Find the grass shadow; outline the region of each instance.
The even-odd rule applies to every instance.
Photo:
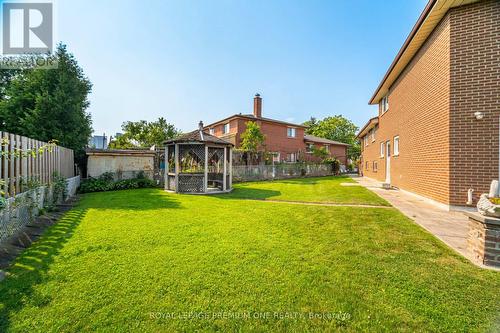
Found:
[[[37,294],[34,290],[34,286],[48,279],[48,271],[56,256],[72,236],[75,230],[86,215],[86,209],[74,208],[66,213],[56,224],[52,226],[36,241],[28,248],[22,252],[7,271],[8,275],[4,281],[0,282],[0,332],[5,332],[9,330],[11,318],[11,314],[16,312],[23,308],[25,302],[30,302],[35,306],[43,306],[51,301],[50,296],[42,296]]]

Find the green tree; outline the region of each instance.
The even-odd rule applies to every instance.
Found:
[[[75,150],[77,158],[83,158],[85,149],[92,132],[90,114],[86,111],[89,105],[88,96],[92,87],[73,55],[68,52],[65,45],[59,44],[53,56],[59,65],[54,69],[27,68],[13,71],[9,74],[3,73],[0,82],[0,129],[44,141],[56,140],[62,146]]]
[[[256,122],[250,121],[246,123],[246,129],[241,136],[242,140],[240,145],[240,149],[247,155],[247,160],[253,161],[252,160],[257,158],[259,151],[264,151],[263,146],[265,141],[265,137],[261,130],[259,125]]]
[[[322,161],[328,158],[329,157],[329,153],[325,147],[314,147],[312,151],[313,156],[320,158]]]
[[[129,121],[122,124],[123,135],[117,138],[110,143],[110,148],[127,149],[127,148],[144,147],[149,148],[155,145],[158,146],[162,146],[164,141],[175,137],[179,135],[179,131],[173,125],[168,123],[165,119],[161,117],[157,121],[149,122],[142,120],[135,122]]]
[[[351,159],[357,159],[360,154],[360,148],[358,140],[356,138],[356,134],[358,127],[348,119],[338,114],[337,116],[327,117],[319,121],[314,118],[304,123],[304,125],[308,126],[306,133],[311,135],[345,143],[350,144],[348,151],[348,157]]]

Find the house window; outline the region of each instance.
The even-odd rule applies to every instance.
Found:
[[[213,128],[209,128],[209,134],[214,135],[215,131],[215,129]]]
[[[307,143],[306,146],[306,152],[308,153],[312,153],[314,149],[314,144],[312,143]]]
[[[368,146],[368,136],[367,134],[364,138],[365,147],[366,146]]]
[[[394,147],[393,145],[394,156],[398,156],[399,154],[399,136],[395,136],[394,139]]]
[[[380,157],[384,157],[385,148],[385,144],[386,143],[382,142],[380,144]]]
[[[384,96],[384,99],[383,97],[381,102],[380,100],[381,107],[382,109],[382,113],[386,113],[389,109],[389,98],[388,96]]]
[[[297,157],[295,153],[289,153],[291,154],[287,154],[287,161],[290,162],[296,162],[296,159]]]
[[[230,132],[230,123],[226,123],[228,124],[224,124],[223,129],[223,134],[226,134]]]
[[[271,155],[272,153],[273,162],[280,162],[280,152],[272,152]]]
[[[372,168],[374,172],[377,172],[378,170],[378,165],[377,161],[373,161],[373,166]]]
[[[381,101],[381,108],[382,114],[388,111],[389,107],[388,96],[384,96]]]
[[[296,129],[294,128],[287,128],[287,136],[290,138],[295,138],[296,134]]]
[[[374,129],[376,128],[372,129],[371,134],[371,139],[373,143],[375,140],[376,129]]]
[[[330,152],[330,145],[326,144],[325,143],[324,147],[327,152]]]
[[[368,170],[369,170],[369,163],[367,160],[365,163],[365,169]]]

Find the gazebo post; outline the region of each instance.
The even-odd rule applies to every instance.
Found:
[[[204,149],[205,148],[204,168],[204,192],[207,193],[208,189],[208,147],[205,143]]]
[[[229,187],[232,191],[232,147],[229,147]]]
[[[227,147],[224,147],[224,152],[223,175],[223,191],[226,191],[227,189],[227,183],[226,185],[227,179]]]
[[[175,192],[178,193],[179,187],[179,146],[176,142],[175,147],[175,172]]]
[[[165,190],[169,190],[169,183],[168,178],[169,164],[168,157],[169,149],[167,144],[165,147],[165,163],[164,180],[164,188]]]

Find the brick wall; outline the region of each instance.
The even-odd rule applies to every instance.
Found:
[[[474,188],[476,200],[481,193],[487,193],[491,180],[499,178],[499,169],[500,75],[500,1],[491,0],[455,8],[450,11],[451,33],[451,90],[450,113],[450,181],[451,185],[450,194],[450,204],[462,205],[467,201],[467,188]],[[477,111],[484,112],[484,119],[478,121],[473,114]]]
[[[347,166],[347,146],[339,145],[335,145],[329,144],[329,152],[330,156],[335,157],[339,160],[341,165],[343,165]],[[304,157],[306,161],[315,162],[321,162],[320,158],[316,157],[311,153],[306,152]],[[313,143],[316,148],[320,148],[325,146],[325,144],[323,143],[315,143],[311,142],[309,143]]]
[[[450,18],[447,14],[438,25],[419,51],[391,87],[389,93],[389,110],[383,114],[379,111],[379,126],[376,132],[374,143],[370,137],[368,146],[363,145],[362,171],[364,175],[381,181],[385,181],[385,157],[380,157],[380,143],[390,141],[393,150],[395,136],[399,136],[399,156],[391,155],[391,184],[397,187],[420,194],[441,202],[448,203],[449,199],[449,154],[448,150],[449,142],[449,129],[450,53]],[[378,165],[377,171],[373,170],[374,162]]]
[[[477,215],[469,215],[469,232],[467,240],[467,246],[472,260],[479,264],[490,266],[500,267],[500,220]]]

